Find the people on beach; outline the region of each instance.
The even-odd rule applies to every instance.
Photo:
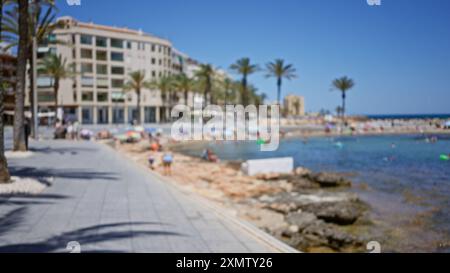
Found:
[[[164,171],[164,175],[171,175],[171,169],[173,161],[173,154],[170,152],[168,151],[164,153],[162,159]]]
[[[73,129],[72,127],[72,139],[77,140],[79,139],[79,135],[80,125],[78,121],[76,120],[75,120],[72,125]]]
[[[148,159],[149,165],[152,170],[154,170],[155,158],[153,155],[150,155]]]
[[[154,152],[156,152],[160,151],[160,145],[157,141],[153,141],[150,146],[150,150]]]
[[[219,159],[217,155],[210,149],[205,149],[203,152],[201,158],[209,162],[215,163],[219,162]]]

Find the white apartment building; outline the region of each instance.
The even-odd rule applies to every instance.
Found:
[[[59,117],[63,116],[66,119],[78,120],[83,124],[125,124],[137,119],[137,97],[134,91],[124,92],[123,86],[127,82],[129,73],[139,70],[145,71],[146,79],[150,81],[183,72],[187,74],[187,65],[188,56],[174,49],[170,41],[140,31],[80,22],[70,17],[62,17],[57,20],[64,23],[64,28],[57,29],[48,40],[56,39],[65,43],[48,43],[39,46],[38,55],[39,60],[49,54],[57,54],[66,59],[68,64],[74,64],[76,73],[73,78],[61,80],[58,98],[60,108],[56,111]],[[170,112],[170,106],[158,90],[143,90],[141,94],[141,120],[145,123],[163,122],[168,120]],[[39,76],[37,81],[38,89],[39,113],[55,112],[54,105],[53,79],[45,76]],[[179,103],[183,103],[183,96],[179,96]]]

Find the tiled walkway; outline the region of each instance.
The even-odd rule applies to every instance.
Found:
[[[68,242],[75,241],[81,244],[81,252],[268,252],[280,250],[252,235],[249,231],[222,217],[212,210],[200,205],[185,194],[160,180],[149,172],[129,161],[121,159],[117,153],[108,147],[92,142],[43,141],[32,143],[35,155],[26,159],[13,159],[8,161],[13,175],[39,177],[44,181],[50,179],[53,183],[43,194],[33,197],[0,197],[0,252],[67,252],[66,247]]]

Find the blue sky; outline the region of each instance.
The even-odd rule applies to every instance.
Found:
[[[317,111],[323,108],[333,110],[340,104],[340,93],[330,91],[332,79],[345,75],[355,79],[356,86],[348,95],[348,112],[354,114],[450,113],[450,0],[381,0],[381,6],[368,6],[365,0],[162,0],[83,0],[80,7],[68,6],[65,0],[58,0],[60,15],[70,15],[79,20],[142,30],[171,40],[176,48],[203,62],[208,62],[225,69],[238,58],[247,57],[262,66],[276,58],[282,58],[296,66],[299,78],[283,84],[283,94],[293,93],[305,96],[307,111]],[[275,79],[266,79],[263,72],[250,77],[250,81],[273,100],[276,96]]]

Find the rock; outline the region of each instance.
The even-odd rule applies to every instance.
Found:
[[[316,174],[310,174],[306,176],[309,180],[318,184],[322,187],[350,187],[352,182],[338,174],[330,173],[318,173]]]
[[[288,230],[290,231],[288,232],[295,233],[299,232],[299,227],[295,225],[290,225]]]
[[[288,220],[291,213],[297,212],[299,210],[313,214],[318,218],[330,223],[341,225],[350,225],[357,221],[364,213],[367,209],[367,205],[361,201],[359,199],[355,194],[344,192],[326,192],[320,191],[313,194],[299,194],[294,192],[288,193],[285,192],[272,196],[265,195],[258,199],[265,205],[265,207],[277,212],[278,212],[288,215]],[[291,221],[291,223],[300,226],[299,224]]]
[[[289,224],[294,225],[298,228],[298,231],[304,230],[306,227],[312,224],[319,219],[313,214],[305,212],[296,212],[294,213],[290,213],[286,218],[286,220]]]
[[[342,202],[336,202],[314,203],[299,206],[302,210],[308,212],[312,213],[317,216],[317,218],[324,220],[326,222],[332,223],[340,225],[350,225],[356,222],[363,214],[367,208],[365,204],[359,201],[344,201]]]
[[[303,167],[299,167],[295,169],[294,172],[295,175],[298,176],[302,177],[311,174],[311,171],[310,170]]]
[[[260,228],[275,233],[279,230],[284,230],[288,229],[289,225],[285,222],[284,217],[282,214],[265,209],[254,208],[248,207],[241,207],[238,211],[238,216],[243,218],[251,222]]]
[[[301,191],[307,189],[315,189],[320,188],[320,185],[309,180],[301,176],[293,176],[287,181],[292,184],[294,189],[298,191]]]
[[[254,177],[261,180],[268,181],[276,180],[280,179],[281,175],[282,174],[276,173],[268,173],[264,174],[259,174]]]
[[[350,234],[340,231],[337,227],[332,224],[328,224],[321,220],[316,218],[313,214],[301,212],[303,213],[296,213],[290,214],[287,218],[288,223],[292,225],[284,231],[281,238],[290,245],[300,250],[307,251],[310,249],[326,248],[331,249],[334,251],[341,251],[350,248],[361,248],[363,240]],[[293,226],[298,228],[298,232],[294,232],[296,228],[290,228]],[[301,226],[291,223],[293,222],[300,224]]]
[[[268,207],[269,208],[274,211],[286,214],[292,211],[296,210],[297,207],[295,203],[271,203],[273,204],[269,204]]]

